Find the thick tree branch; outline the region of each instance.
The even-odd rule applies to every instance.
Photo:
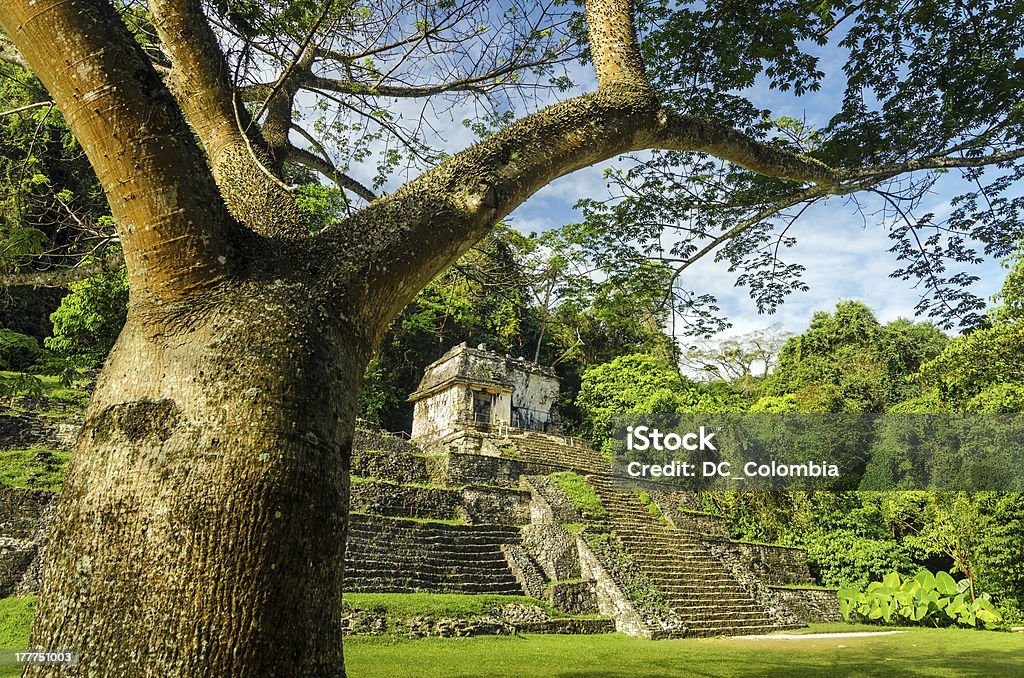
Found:
[[[234,255],[235,225],[225,210],[211,176],[203,171],[204,159],[164,84],[109,4],[84,0],[4,0],[0,5],[0,22],[55,100],[87,154],[108,197],[135,291],[165,300],[179,299],[199,288],[206,288],[227,275]]]
[[[349,191],[369,202],[376,199],[376,194],[361,183],[339,171],[327,160],[307,150],[292,146],[288,150],[288,159],[301,164],[322,174],[335,183],[341,188]]]
[[[117,271],[124,266],[125,260],[122,252],[116,252],[105,257],[71,268],[42,271],[15,273],[0,273],[0,286],[65,287],[72,283],[107,272]]]
[[[31,70],[29,65],[8,36],[0,35],[0,61],[16,66],[26,70]]]
[[[279,181],[272,180],[276,167],[264,142],[252,124],[251,119],[234,97],[227,64],[198,0],[151,0],[150,5],[155,25],[173,65],[169,82],[171,89],[206,150],[214,177],[231,212],[242,222],[257,232],[265,235],[298,237],[306,235],[305,219],[288,192]]]
[[[835,187],[842,178],[842,173],[817,160],[801,154],[789,152],[751,138],[739,131],[720,123],[701,118],[664,113],[665,122],[656,138],[652,140],[652,148],[673,150],[705,152],[759,173],[775,177],[797,181],[810,181],[820,185]]]
[[[631,18],[631,3],[621,0],[597,0],[586,3],[592,52],[600,83],[599,91],[558,104],[523,119],[457,155],[387,197],[378,200],[318,239],[317,248],[336,252],[340,258],[330,288],[359,279],[369,325],[380,330],[434,275],[452,263],[493,225],[537,191],[558,177],[626,152],[652,148],[708,152],[758,172],[791,180],[816,182],[827,190],[838,183],[837,173],[818,161],[764,144],[726,126],[698,118],[677,116],[663,110],[651,91],[642,70]],[[375,237],[354,243],[351,233],[374,233]]]
[[[395,224],[372,244],[372,252],[359,250],[359,259],[366,261],[402,261],[405,269],[414,273],[407,288],[403,282],[395,298],[383,302],[383,306],[406,303],[413,293],[495,223],[544,186],[560,176],[626,152],[652,148],[708,152],[764,174],[797,181],[817,182],[823,195],[837,184],[837,173],[820,162],[761,143],[727,127],[698,118],[673,116],[660,109],[651,92],[620,86],[610,86],[588,95],[559,104],[523,119],[455,157],[352,217],[370,232],[374,221]],[[371,269],[364,274],[385,290],[395,285],[395,274],[382,267],[380,279]],[[355,225],[347,225],[326,238],[342,238]],[[332,247],[336,252],[342,243],[336,241]]]
[[[636,87],[650,85],[644,69],[633,23],[633,0],[589,0],[585,5],[589,45],[599,87],[604,87],[616,84],[626,84]]]

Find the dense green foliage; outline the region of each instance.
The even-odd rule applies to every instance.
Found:
[[[41,353],[38,341],[34,338],[8,329],[0,329],[0,369],[11,370],[24,370],[36,362]]]
[[[45,340],[46,347],[63,356],[74,359],[87,367],[96,367],[102,363],[112,348],[126,320],[128,303],[128,285],[125,270],[107,273],[72,283],[69,287],[69,294],[63,298],[59,307],[51,316],[53,335]]]
[[[584,373],[576,404],[585,419],[582,430],[597,446],[606,447],[613,431],[615,416],[627,413],[645,414],[679,412],[709,412],[742,410],[744,397],[723,383],[699,384],[685,377],[661,358],[648,354],[629,354],[591,368]]]
[[[932,388],[928,396],[942,408],[957,412],[978,412],[991,413],[1024,411],[1024,259],[1019,254],[1010,260],[1010,269],[999,296],[1001,303],[990,311],[985,326],[950,342],[941,353],[920,368],[920,381]],[[923,412],[930,403],[923,403],[915,409]]]
[[[837,304],[835,312],[816,312],[807,331],[788,340],[781,350],[776,368],[764,387],[767,398],[754,408],[770,411],[769,403],[773,402],[792,402],[798,410],[809,412],[881,412],[900,402],[919,394],[920,388],[911,379],[923,363],[939,355],[949,338],[932,325],[901,320],[882,325],[867,306],[859,302],[845,301]]]
[[[37,267],[53,266],[60,256],[87,250],[96,245],[98,233],[110,231],[109,211],[95,175],[78,143],[42,85],[34,75],[5,63],[0,63],[0,110],[6,111],[36,105],[21,112],[0,117],[0,268],[6,271],[23,270],[30,262]],[[33,255],[49,255],[33,259]]]

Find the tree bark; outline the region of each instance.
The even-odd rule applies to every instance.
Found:
[[[83,661],[76,669],[36,667],[27,676],[343,676],[341,604],[348,495],[348,464],[358,388],[369,353],[366,339],[325,320],[338,310],[312,300],[309,284],[272,275],[227,286],[174,308],[133,306],[127,324],[99,380],[60,499],[30,645],[80,650]]]

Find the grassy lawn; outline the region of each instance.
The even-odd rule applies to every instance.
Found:
[[[579,677],[610,678],[684,677],[688,678],[777,677],[843,677],[1010,678],[1024,675],[1024,635],[970,630],[912,628],[896,635],[840,638],[782,639],[706,639],[650,641],[614,634],[591,636],[544,636],[406,640],[391,638],[349,638],[344,641],[349,678],[496,678],[500,677],[559,678]],[[25,648],[34,598],[0,600],[0,647]],[[831,624],[815,626],[797,633],[822,633],[894,630],[886,627]],[[20,674],[15,666],[0,666],[0,678],[14,678]],[[463,601],[452,601],[452,610],[465,610]],[[372,601],[393,609],[395,601]],[[414,611],[416,606],[409,600],[406,610]]]
[[[1024,675],[1024,635],[967,630],[914,628],[897,635],[810,639],[707,639],[648,641],[617,634],[598,636],[568,636],[486,637],[466,639],[382,640],[370,638],[351,638],[344,641],[349,678],[435,678],[559,677],[628,678],[657,677],[744,677],[869,676],[938,678],[983,677],[1016,677]],[[884,628],[840,624],[813,626],[814,633],[892,630]]]
[[[13,598],[0,599],[0,649],[22,649],[27,646],[30,626],[35,603],[35,597]],[[15,678],[20,676],[20,667],[0,665],[0,678]]]

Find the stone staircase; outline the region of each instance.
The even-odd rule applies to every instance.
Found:
[[[568,439],[562,436],[531,431],[522,431],[509,434],[509,438],[515,448],[515,459],[529,463],[546,465],[588,473],[607,473],[610,467],[609,461],[587,443],[578,439]]]
[[[612,490],[608,476],[591,476],[588,480],[594,485],[609,514],[606,524],[641,568],[686,626],[683,633],[670,632],[674,636],[710,636],[759,634],[791,627],[778,621],[742,587],[719,560],[713,556],[703,544],[692,536],[662,524],[644,506],[633,492]]]
[[[452,525],[438,522],[402,520],[377,516],[353,514],[350,518],[345,571],[346,590],[352,592],[385,592],[404,593],[417,592],[524,595],[522,588],[516,579],[501,549],[502,544],[519,543],[519,530],[515,527],[492,525]]]

